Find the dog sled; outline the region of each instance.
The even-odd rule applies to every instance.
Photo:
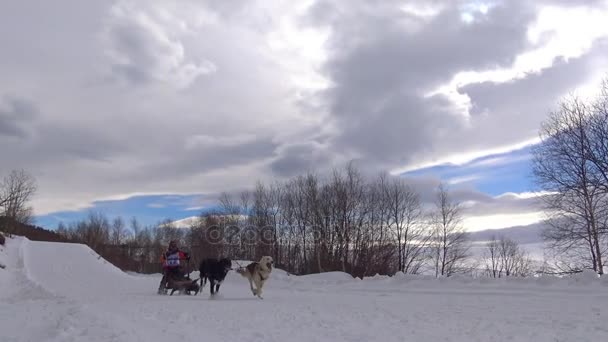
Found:
[[[178,268],[176,271],[171,272],[167,270],[164,270],[163,278],[160,285],[159,284],[158,294],[163,295],[173,295],[176,291],[181,295],[191,295],[193,292],[196,296],[201,289],[198,283],[200,278],[192,280],[190,277],[190,273],[189,260],[187,264],[188,273],[187,275],[183,274]]]
[[[167,275],[166,281],[162,281],[160,288],[159,286],[158,294],[165,295],[172,295],[176,292],[181,295],[189,295],[193,294],[196,295],[200,291],[200,287],[198,283],[199,279],[192,280],[189,276],[179,278],[171,275]]]

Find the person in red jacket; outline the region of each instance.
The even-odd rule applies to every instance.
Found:
[[[178,246],[177,241],[173,240],[169,243],[168,250],[161,255],[161,262],[163,266],[163,277],[159,286],[158,293],[163,293],[169,279],[184,279],[183,261],[191,259],[188,253],[181,250]]]

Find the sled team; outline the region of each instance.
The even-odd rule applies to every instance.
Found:
[[[168,250],[161,255],[161,260],[163,267],[163,276],[158,291],[159,294],[165,294],[171,289],[170,295],[177,291],[182,294],[199,293],[207,282],[210,281],[210,291],[212,295],[217,293],[228,272],[232,269],[232,261],[226,257],[219,260],[211,258],[202,260],[199,266],[200,277],[192,281],[185,273],[183,267],[183,261],[190,261],[190,255],[179,248],[177,241],[174,240],[169,243]],[[268,279],[272,270],[273,264],[273,259],[269,256],[263,256],[259,262],[253,262],[244,267],[237,268],[236,272],[248,279],[252,294],[263,300],[262,291],[264,284]],[[200,279],[200,285],[197,283]]]

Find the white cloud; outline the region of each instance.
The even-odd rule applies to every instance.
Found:
[[[446,182],[451,185],[455,185],[460,184],[473,182],[474,181],[483,178],[483,176],[479,174],[473,174],[475,175],[470,175],[455,177],[449,178]]]
[[[540,222],[546,218],[545,214],[539,210],[538,212],[534,212],[514,214],[499,214],[479,216],[466,216],[463,220],[463,226],[468,231],[478,231],[488,229],[495,229],[519,226],[528,225]]]
[[[538,192],[526,192],[516,193],[510,192],[502,194],[496,197],[497,198],[510,198],[508,197],[519,199],[523,199],[538,198],[551,195],[556,194],[555,192],[540,191]]]
[[[188,32],[189,23],[179,19],[179,13],[173,13],[171,8],[158,7],[154,4],[128,1],[119,1],[111,8],[104,32],[105,52],[112,60],[114,71],[125,74],[129,79],[141,81],[161,81],[178,88],[185,88],[191,85],[199,76],[217,71],[217,66],[212,62],[201,57],[195,58],[187,56],[187,52],[182,39]]]
[[[268,57],[283,67],[288,74],[293,85],[300,89],[307,90],[315,90],[324,88],[329,85],[329,80],[320,73],[321,65],[327,60],[327,54],[324,45],[329,36],[329,28],[306,26],[301,24],[302,18],[307,12],[314,1],[307,1],[302,6],[292,5],[282,7],[282,15],[277,18],[274,29],[267,33]]]
[[[485,150],[478,150],[467,153],[454,154],[443,158],[418,164],[414,164],[409,166],[392,170],[390,174],[399,174],[403,173],[431,167],[449,164],[456,165],[463,165],[471,162],[477,159],[494,155],[507,153],[534,145],[540,142],[540,138],[534,138],[515,144],[497,147]]]
[[[412,1],[407,1],[399,7],[401,11],[407,14],[426,19],[429,19],[436,16],[443,10],[444,6],[442,3],[438,2],[420,1],[416,2]]]
[[[488,200],[471,200],[463,203],[464,208],[463,215],[463,226],[470,231],[475,231],[489,229],[495,229],[534,224],[546,220],[547,216],[542,207],[542,197],[553,195],[549,192],[538,191],[540,192],[522,192],[518,193],[512,192],[503,193]]]
[[[428,97],[442,94],[448,97],[465,117],[469,118],[471,106],[471,99],[465,94],[459,93],[459,88],[472,84],[486,82],[503,83],[526,78],[532,73],[539,73],[553,66],[558,57],[567,60],[580,57],[589,52],[595,42],[602,38],[608,37],[608,26],[605,21],[608,16],[608,1],[601,6],[593,8],[587,7],[566,7],[548,6],[540,9],[537,19],[528,29],[527,38],[534,47],[518,55],[510,67],[485,70],[464,70],[455,74],[449,82],[429,92]],[[588,95],[598,82],[597,76],[589,79],[588,83],[577,86],[583,92]],[[470,11],[464,11],[466,21],[474,21],[473,17]],[[486,14],[488,7],[484,7]]]
[[[205,209],[205,207],[201,206],[196,206],[194,207],[189,207],[184,209],[184,211],[199,211],[203,209]]]

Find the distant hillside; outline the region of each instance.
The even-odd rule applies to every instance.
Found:
[[[69,240],[53,231],[45,229],[41,227],[19,223],[5,217],[0,217],[0,231],[16,235],[23,236],[33,241],[65,242],[73,242]]]
[[[542,223],[530,224],[532,225],[511,227],[502,229],[491,229],[469,233],[472,241],[488,241],[495,235],[497,238],[503,236],[511,239],[521,244],[527,244],[543,242],[541,235],[541,233],[545,226],[546,225]]]

